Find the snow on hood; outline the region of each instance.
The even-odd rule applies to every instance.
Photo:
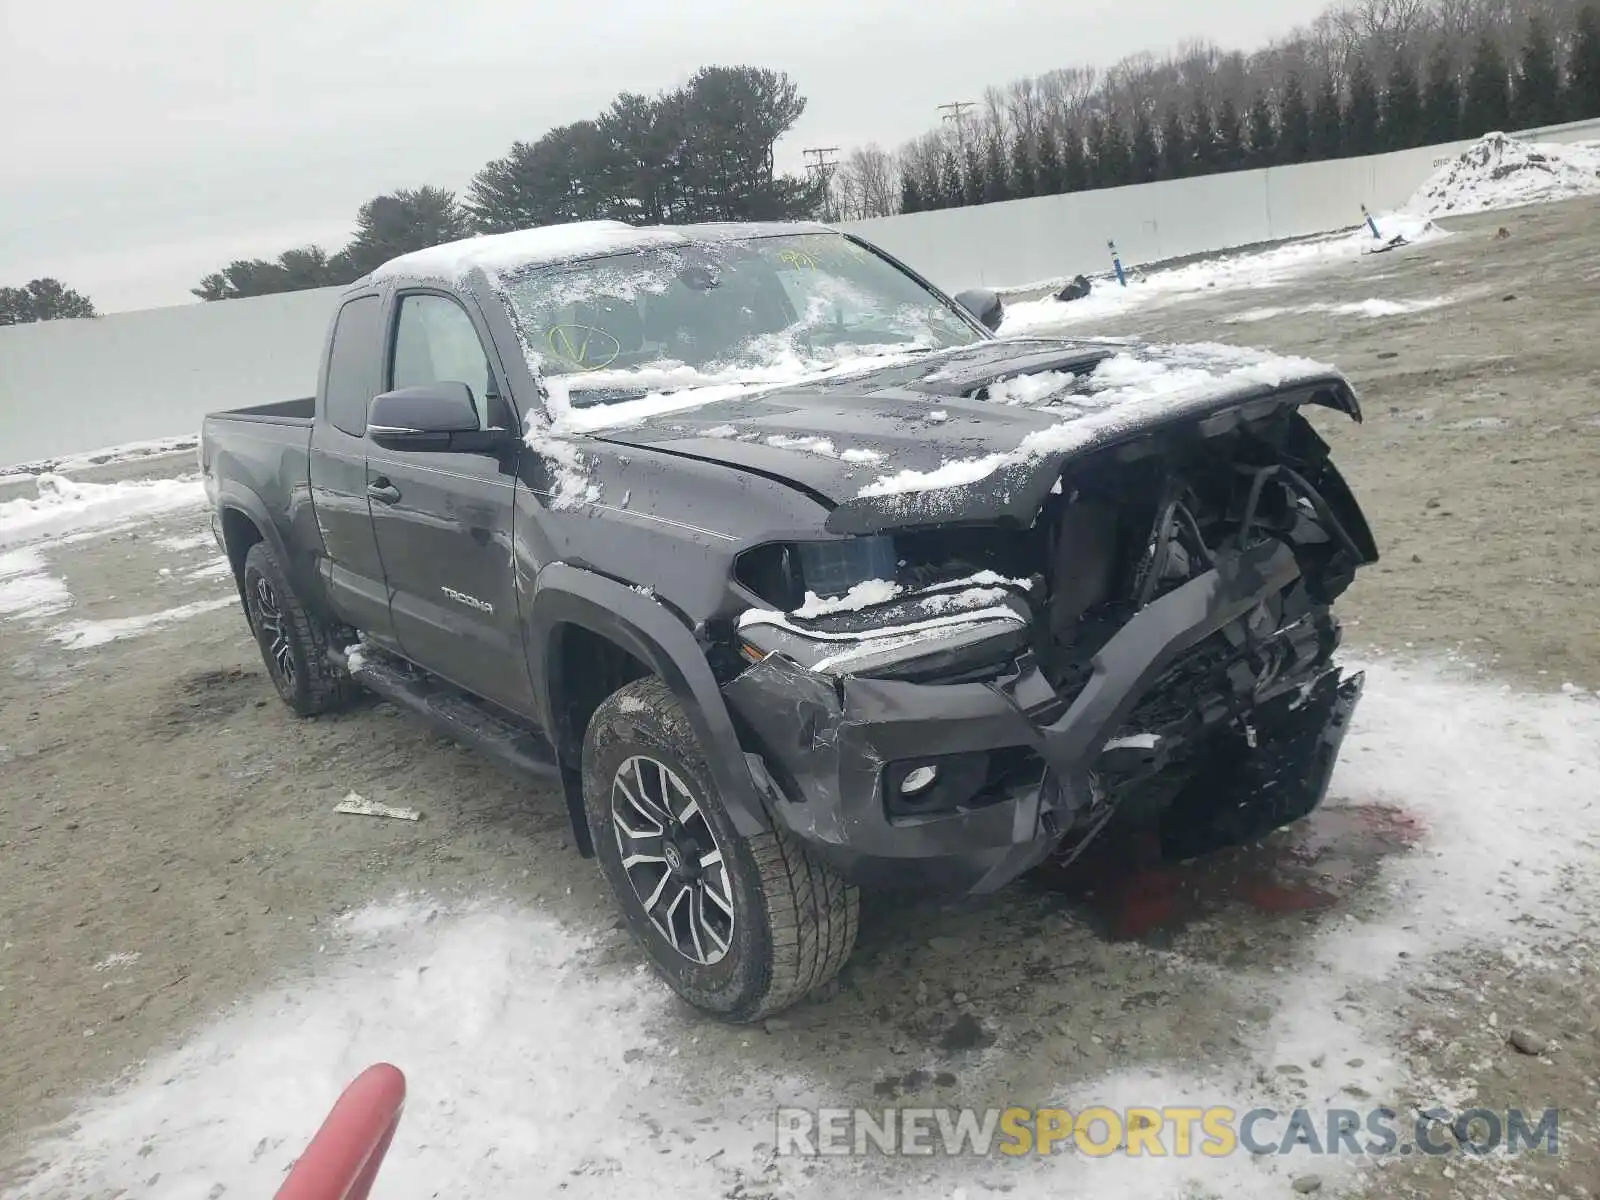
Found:
[[[1286,389],[1358,414],[1349,386],[1334,369],[1308,360],[1213,344],[1150,347],[1119,339],[998,340],[865,372],[721,396],[625,426],[593,431],[599,441],[691,457],[785,480],[832,505],[827,527],[835,533],[865,533],[895,525],[1010,516],[1025,521],[1050,488],[1064,458],[1161,424]]]
[[[1335,374],[1334,369],[1311,360],[1209,343],[1124,350],[1098,363],[1086,376],[1061,371],[999,380],[989,388],[989,401],[1061,411],[1060,421],[1030,433],[1012,450],[946,461],[933,470],[908,469],[878,477],[857,492],[863,498],[931,491],[981,481],[1003,468],[1050,456],[1069,454],[1102,442],[1117,433],[1200,402],[1319,379]]]
[[[1407,202],[1407,210],[1425,216],[1472,213],[1559,200],[1600,193],[1600,147],[1577,144],[1541,143],[1520,140],[1500,132],[1489,133],[1435,172]]]

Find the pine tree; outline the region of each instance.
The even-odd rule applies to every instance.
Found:
[[[1436,45],[1429,58],[1428,75],[1423,94],[1423,144],[1440,144],[1456,140],[1461,137],[1462,121],[1462,100],[1460,79],[1456,63],[1447,45],[1442,42]]]
[[[1161,153],[1148,115],[1142,107],[1136,116],[1130,146],[1130,182],[1137,183],[1149,182],[1158,178],[1161,168]]]
[[[1345,156],[1356,156],[1377,153],[1382,149],[1380,130],[1380,106],[1376,85],[1369,67],[1361,56],[1356,56],[1351,64],[1349,86],[1350,97],[1343,124],[1342,148]]]
[[[983,166],[983,203],[995,203],[1010,199],[1012,194],[1001,136],[997,132],[986,139]]]
[[[1258,91],[1252,101],[1248,115],[1248,149],[1247,154],[1249,165],[1257,168],[1270,166],[1276,161],[1278,150],[1278,131],[1269,99],[1264,91]]]
[[[963,204],[968,205],[976,205],[984,202],[985,184],[984,156],[982,148],[975,139],[966,145],[961,170]]]
[[[1338,157],[1341,151],[1344,118],[1340,97],[1334,80],[1331,75],[1324,75],[1319,84],[1313,105],[1311,120],[1311,160],[1324,160]]]
[[[962,165],[954,146],[947,146],[941,165],[941,179],[944,195],[944,207],[957,208],[965,206],[967,202],[962,173]]]
[[[1062,143],[1062,191],[1070,193],[1087,190],[1090,185],[1090,165],[1081,130],[1069,126],[1065,132]]]
[[[1091,175],[1093,187],[1100,188],[1123,186],[1131,182],[1131,153],[1126,135],[1119,122],[1109,115],[1101,115],[1093,119],[1090,131],[1089,155],[1093,165]]]
[[[1468,74],[1465,91],[1463,123],[1465,136],[1475,138],[1489,132],[1505,131],[1510,124],[1510,99],[1508,73],[1505,61],[1498,46],[1491,36],[1485,35],[1479,40]]]
[[[1038,142],[1035,195],[1056,195],[1065,190],[1064,184],[1060,141],[1054,128],[1047,123],[1040,133]]]
[[[1197,95],[1192,106],[1189,137],[1193,166],[1189,174],[1201,175],[1211,173],[1218,169],[1217,139],[1215,126],[1209,105],[1203,96]]]
[[[1600,117],[1600,5],[1589,3],[1578,14],[1575,33],[1568,62],[1567,85],[1568,116],[1572,119]]]
[[[919,189],[914,174],[911,170],[907,169],[902,172],[900,207],[899,211],[903,214],[907,214],[922,211],[923,206]]]
[[[1513,122],[1521,129],[1530,129],[1560,123],[1566,107],[1554,45],[1544,22],[1537,14],[1530,18],[1527,35],[1520,55],[1513,101]]]
[[[1308,161],[1311,155],[1311,115],[1299,74],[1290,74],[1285,82],[1280,108],[1280,127],[1277,162],[1290,164]]]
[[[1237,108],[1231,98],[1225,98],[1219,106],[1216,118],[1215,151],[1215,161],[1220,171],[1231,171],[1239,169],[1246,165],[1243,127]]]
[[[1193,172],[1192,149],[1181,113],[1175,105],[1169,105],[1163,116],[1161,138],[1161,166],[1160,177],[1168,179],[1186,177]]]
[[[1398,150],[1422,145],[1424,128],[1423,111],[1418,79],[1413,61],[1407,53],[1402,51],[1395,56],[1384,92],[1381,117],[1383,147],[1388,150]]]
[[[1019,134],[1013,141],[1011,147],[1010,188],[1011,195],[1015,198],[1029,197],[1038,193],[1037,169],[1034,152],[1025,134]]]

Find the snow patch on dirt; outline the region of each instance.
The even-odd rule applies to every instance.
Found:
[[[1406,203],[1407,211],[1430,217],[1481,212],[1600,194],[1600,146],[1522,141],[1501,132],[1491,132],[1435,172]]]
[[[36,496],[0,501],[0,548],[125,522],[130,517],[142,517],[203,505],[206,497],[203,484],[197,475],[185,475],[178,478],[100,483],[77,481],[49,472],[33,479]]]
[[[1432,310],[1455,303],[1458,298],[1443,296],[1410,300],[1394,300],[1378,298],[1335,304],[1321,303],[1290,307],[1266,307],[1249,310],[1226,319],[1231,324],[1260,322],[1286,315],[1302,315],[1323,314],[1335,316],[1349,316],[1372,319],[1405,315]]]
[[[240,603],[236,595],[190,603],[153,613],[103,620],[80,620],[51,630],[50,640],[69,650],[81,650],[95,648],[117,641],[139,636],[152,630]]]
[[[31,619],[49,615],[70,607],[73,599],[63,580],[49,574],[45,560],[33,549],[24,548],[0,553],[0,619]]]

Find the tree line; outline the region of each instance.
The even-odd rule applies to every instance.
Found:
[[[50,276],[35,279],[20,287],[0,287],[0,326],[16,325],[59,319],[95,317],[97,313],[90,299]]]
[[[623,92],[597,117],[554,128],[534,142],[515,142],[505,155],[486,164],[473,177],[463,197],[434,186],[400,190],[371,199],[359,209],[352,241],[334,253],[316,245],[291,249],[272,259],[238,260],[205,277],[192,292],[203,300],[219,300],[349,283],[396,255],[479,233],[492,233],[577,220],[618,219],[636,224],[795,219],[815,214],[822,198],[821,179],[784,175],[775,170],[774,147],[802,116],[806,102],[786,74],[762,68],[713,66],[700,69],[682,86],[653,96]]]
[[[335,251],[313,244],[227,264],[191,289],[201,300],[219,300],[349,283],[396,255],[470,235],[583,219],[610,218],[636,223],[871,217],[1393,150],[1600,116],[1600,0],[1346,0],[1287,37],[1249,54],[1196,41],[1164,56],[1134,54],[1108,70],[1070,66],[998,87],[894,152],[871,144],[852,151],[841,164],[795,176],[776,171],[774,147],[806,111],[797,85],[781,72],[746,66],[705,66],[680,87],[651,95],[624,91],[596,117],[560,126],[482,166],[461,195],[435,185],[398,189],[360,205],[351,241]],[[0,288],[0,325],[95,314],[90,300],[53,279],[38,279],[21,288]]]
[[[1382,152],[1600,116],[1600,4],[1581,0],[1359,0],[1328,10],[1308,27],[1255,53],[1225,52],[1208,43],[1191,43],[1165,58],[1136,54],[1103,73],[1087,67],[1066,68],[989,90],[983,100],[950,113],[940,127],[890,153],[873,144],[850,153],[832,176],[828,206],[842,219],[862,218]]]

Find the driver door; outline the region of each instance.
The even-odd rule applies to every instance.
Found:
[[[512,539],[515,456],[454,452],[408,452],[383,448],[368,442],[367,474],[373,527],[389,588],[394,631],[405,656],[468,691],[525,712],[532,696],[521,645]],[[398,294],[392,309],[384,390],[448,381],[464,383],[471,389],[481,428],[513,427],[503,376],[475,319],[455,297],[439,292],[415,291]]]

